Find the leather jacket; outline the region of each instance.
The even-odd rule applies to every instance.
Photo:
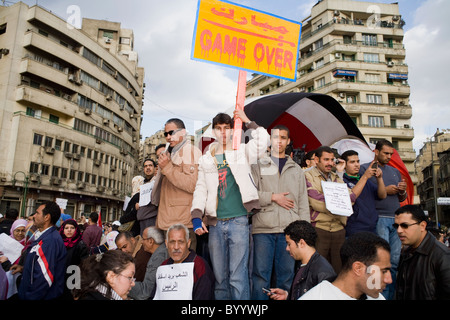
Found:
[[[404,250],[400,258],[396,283],[396,300],[450,300],[450,250],[445,245],[440,243],[429,231],[420,245],[415,250],[410,247]]]
[[[327,280],[331,282],[335,280],[336,276],[337,276],[333,268],[323,256],[322,256],[316,251],[311,257],[308,263],[304,268],[302,273],[299,278],[297,274],[300,270],[298,269],[289,293],[287,300],[296,300],[309,290],[324,280]]]

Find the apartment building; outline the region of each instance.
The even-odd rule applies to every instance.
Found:
[[[449,159],[450,151],[450,129],[445,129],[441,130],[438,128],[433,136],[428,139],[421,148],[414,164],[418,181],[417,186],[417,194],[420,198],[420,202],[423,209],[427,211],[430,216],[435,221],[436,212],[439,216],[438,221],[447,225],[450,223],[450,206],[445,206],[437,205],[437,198],[442,197],[446,198],[450,197],[450,163]]]
[[[398,3],[387,4],[342,0],[323,0],[318,2],[311,8],[311,14],[302,21],[302,29],[297,81],[293,82],[255,74],[247,84],[246,93],[248,98],[262,95],[293,92],[310,92],[326,94],[338,100],[356,124],[368,142],[375,143],[382,138],[390,140],[398,151],[415,182],[414,167],[415,154],[412,143],[414,131],[411,125],[412,110],[409,99],[410,95],[410,88],[408,84],[408,67],[405,62],[406,52],[403,43],[404,32],[403,28],[404,22],[400,16]]]
[[[77,218],[84,212],[101,211],[103,221],[111,221],[119,217],[125,196],[131,192],[131,180],[137,169],[143,99],[144,69],[138,66],[138,55],[133,49],[134,41],[133,30],[122,29],[120,23],[100,20],[83,19],[81,30],[68,25],[65,20],[37,5],[31,7],[21,2],[7,7],[0,5],[0,213],[11,207],[19,209],[22,215],[29,215],[43,201],[59,198],[67,200],[66,212]]]

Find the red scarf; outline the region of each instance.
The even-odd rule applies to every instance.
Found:
[[[67,219],[69,220],[64,221],[61,226],[60,229],[60,234],[62,238],[67,249],[74,247],[81,239],[82,236],[81,233],[79,226],[76,221],[72,219]],[[70,238],[66,237],[64,233],[64,229],[66,224],[70,224],[74,226],[76,230],[74,235]]]

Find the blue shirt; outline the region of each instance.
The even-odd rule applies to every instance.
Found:
[[[388,194],[386,198],[381,200],[376,200],[376,208],[379,216],[384,217],[389,217],[393,218],[395,216],[395,212],[400,206],[400,202],[397,194],[393,195]],[[383,171],[383,176],[382,176],[385,186],[393,185],[397,186],[402,179],[400,172],[395,168],[391,166],[387,165],[383,166],[379,165],[379,168]],[[360,172],[362,176],[370,164],[370,163],[366,163],[361,165]],[[369,180],[375,183],[377,178],[373,177]]]

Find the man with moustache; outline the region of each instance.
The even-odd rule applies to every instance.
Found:
[[[318,235],[316,247],[317,251],[328,260],[333,267],[336,273],[339,273],[341,269],[341,260],[339,252],[341,247],[345,240],[345,228],[347,217],[331,213],[326,207],[324,194],[321,183],[323,181],[328,181],[346,184],[336,173],[332,172],[335,157],[333,150],[327,146],[321,146],[315,150],[315,157],[316,167],[305,172],[306,181],[310,211],[311,224],[315,227]],[[350,199],[353,205],[357,197],[353,190],[349,189]],[[344,166],[345,162],[341,159],[340,166]]]
[[[166,234],[166,246],[170,258],[164,261],[157,270],[156,275],[156,292],[154,300],[178,299],[187,300],[214,300],[214,284],[215,280],[213,272],[206,261],[201,257],[196,254],[193,250],[189,249],[190,245],[189,232],[188,228],[182,224],[176,224],[169,227]],[[174,281],[170,281],[171,276],[167,276],[172,265],[178,264],[186,264],[182,272],[178,273],[173,277]],[[190,283],[181,280],[188,275],[193,277]],[[175,288],[179,295],[173,296],[170,288]],[[180,281],[176,281],[178,276]],[[169,283],[172,287],[168,286]]]
[[[450,300],[450,250],[435,238],[432,233],[427,230],[427,218],[422,209],[416,205],[406,205],[396,210],[395,215],[395,222],[393,226],[397,231],[400,241],[405,248],[401,255],[398,270],[395,295],[397,300]]]
[[[140,233],[149,226],[155,226],[158,211],[158,207],[151,201],[145,205],[139,206],[139,201],[135,204],[137,212],[137,220],[139,221],[140,229]],[[143,164],[144,178],[144,184],[150,183],[154,185],[155,181],[156,166],[156,162],[152,159],[149,158],[144,160]]]
[[[151,202],[158,206],[158,213],[156,221],[156,226],[166,232],[171,225],[181,223],[188,227],[191,244],[191,249],[195,250],[197,242],[191,219],[191,206],[194,192],[198,176],[198,161],[202,154],[200,150],[191,143],[189,138],[183,121],[174,117],[166,122],[164,135],[168,144],[166,152],[161,152],[158,159],[158,171],[155,180],[155,185],[152,192],[151,198]]]

